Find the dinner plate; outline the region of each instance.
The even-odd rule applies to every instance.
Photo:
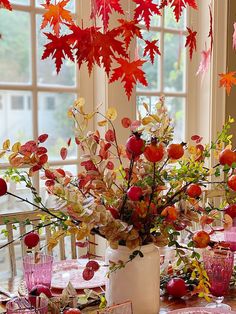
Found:
[[[106,264],[102,261],[97,261],[100,266],[99,270],[94,273],[94,277],[91,280],[87,281],[83,279],[82,273],[89,259],[80,259],[76,260],[66,260],[53,263],[53,270],[51,287],[58,289],[63,289],[67,286],[70,281],[75,289],[84,289],[95,288],[100,287],[105,285],[105,279],[107,271],[107,267],[103,266]]]
[[[192,307],[190,308],[185,308],[174,310],[167,313],[170,314],[213,314],[211,313],[218,314],[232,314],[236,313],[235,311],[231,311],[227,310],[214,308],[198,307]]]

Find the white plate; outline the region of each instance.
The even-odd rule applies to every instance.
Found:
[[[218,314],[232,314],[236,313],[235,311],[231,311],[227,310],[213,308],[199,307],[192,307],[190,308],[185,308],[174,310],[167,313],[170,314],[213,314],[211,313]]]
[[[88,259],[79,259],[77,260],[67,260],[54,263],[53,268],[52,282],[51,285],[52,288],[63,289],[67,286],[70,281],[75,289],[84,289],[95,288],[100,287],[105,285],[105,278],[107,271],[107,267],[104,266],[104,262],[100,261],[97,261],[100,266],[99,270],[95,272],[94,276],[91,280],[87,281],[83,279],[82,274]]]

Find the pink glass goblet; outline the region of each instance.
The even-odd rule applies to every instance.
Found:
[[[42,284],[50,288],[51,284],[52,274],[52,269],[53,257],[49,255],[46,255],[42,253],[36,255],[27,255],[23,257],[23,269],[24,277],[28,291],[30,291],[34,286],[38,284]]]
[[[228,291],[229,285],[233,270],[234,258],[234,253],[228,250],[219,250],[221,249],[211,250],[210,249],[203,252],[203,260],[205,269],[209,278],[210,286],[210,291],[212,295],[216,297],[215,299],[215,303],[209,303],[206,307],[227,309],[230,310],[230,306],[226,304],[222,303],[224,296]]]
[[[29,298],[21,297],[17,297],[10,301],[6,304],[6,313],[9,314],[47,314],[48,312],[48,301],[44,298],[37,296],[30,296]]]
[[[234,252],[235,250],[236,252],[236,227],[234,226],[229,229],[224,231],[224,238],[226,242],[230,244],[230,250]]]

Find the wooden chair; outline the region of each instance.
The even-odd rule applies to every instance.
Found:
[[[41,212],[37,211],[32,211],[28,212],[23,212],[0,215],[0,226],[2,235],[0,242],[0,247],[1,247],[8,242],[11,243],[4,248],[0,249],[0,254],[3,249],[8,250],[8,256],[10,267],[10,272],[14,277],[17,273],[16,247],[20,246],[21,250],[20,259],[25,255],[27,249],[23,241],[20,241],[19,237],[23,235],[34,228],[31,226],[36,225],[41,222],[40,217]],[[76,246],[76,239],[73,234],[69,236],[63,235],[58,240],[58,245],[54,248],[52,252],[48,252],[46,245],[46,243],[50,238],[51,235],[50,226],[46,226],[41,229],[40,236],[40,242],[37,248],[45,246],[47,253],[53,254],[56,258],[60,260],[69,259],[75,259],[85,253],[85,249],[81,249]],[[89,253],[95,254],[95,245],[89,245]],[[90,241],[94,243],[94,236],[90,236]],[[31,225],[27,225],[26,220],[31,221]],[[18,239],[13,242],[16,237]],[[0,256],[4,257],[2,253]]]

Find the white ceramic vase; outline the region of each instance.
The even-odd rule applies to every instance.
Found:
[[[141,247],[140,249],[144,256],[145,257],[136,257],[123,268],[117,270],[111,273],[109,277],[106,280],[106,299],[109,305],[118,304],[128,300],[132,301],[133,314],[155,314],[159,313],[160,295],[160,257],[158,248],[153,244],[149,244]],[[109,261],[117,262],[118,260],[127,261],[130,255],[133,251],[124,246],[118,246],[120,247],[116,250],[107,247],[105,256],[106,264],[109,264]]]

